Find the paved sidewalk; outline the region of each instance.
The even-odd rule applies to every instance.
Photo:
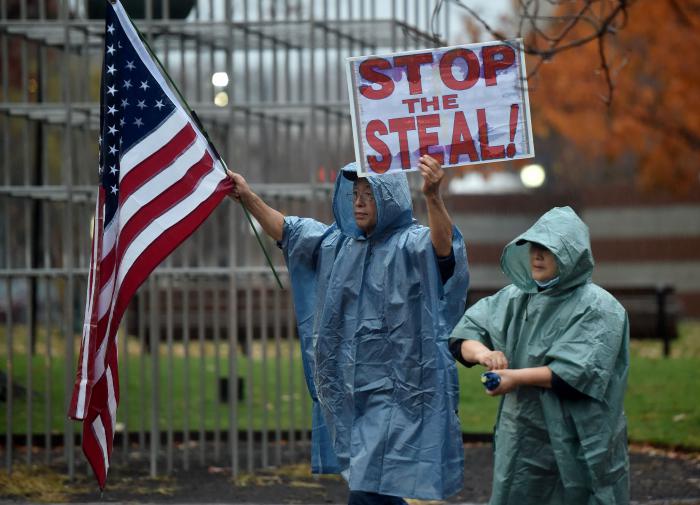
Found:
[[[74,481],[68,482],[60,471],[39,468],[25,469],[23,474],[18,468],[9,479],[38,479],[46,490],[58,489],[58,494],[7,493],[0,478],[0,505],[43,502],[65,502],[101,505],[106,503],[199,504],[212,504],[231,503],[253,505],[323,505],[347,503],[348,490],[344,481],[338,476],[311,476],[307,460],[308,454],[298,453],[303,462],[258,471],[251,475],[242,475],[234,482],[227,467],[196,467],[193,460],[193,468],[188,471],[176,468],[172,475],[150,479],[147,460],[135,460],[127,465],[116,463],[110,471],[106,490],[101,499],[91,475],[83,468]],[[632,447],[630,451],[631,463],[630,473],[632,503],[639,505],[700,505],[700,453],[686,453],[643,447]],[[465,477],[463,490],[445,502],[408,501],[412,505],[478,505],[487,504],[490,493],[492,473],[492,448],[490,443],[465,444]],[[6,485],[14,482],[6,480]]]

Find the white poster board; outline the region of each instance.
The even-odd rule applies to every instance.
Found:
[[[445,167],[534,157],[524,55],[521,39],[386,54],[347,58],[347,72],[353,131],[358,172],[364,175],[379,174],[401,170],[415,170],[420,156],[426,153],[436,158]]]

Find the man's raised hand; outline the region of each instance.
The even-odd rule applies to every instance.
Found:
[[[439,191],[441,183],[445,175],[445,173],[440,164],[437,160],[429,155],[422,155],[419,160],[418,167],[424,180],[422,191],[425,196],[439,195]]]

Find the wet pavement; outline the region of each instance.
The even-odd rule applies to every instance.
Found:
[[[189,470],[175,469],[171,475],[153,479],[149,477],[149,468],[146,461],[135,461],[127,465],[115,463],[110,472],[107,488],[101,498],[91,477],[84,472],[66,485],[67,492],[61,497],[49,501],[66,501],[78,503],[171,503],[186,504],[193,503],[279,504],[347,504],[347,488],[343,480],[336,476],[312,476],[309,472],[307,451],[297,451],[298,462],[279,467],[259,470],[252,474],[242,474],[234,481],[229,467],[219,466],[195,467]],[[631,469],[631,495],[633,503],[649,505],[700,505],[700,453],[682,452],[639,446],[630,449]],[[408,501],[417,504],[483,504],[488,502],[492,475],[492,446],[488,443],[465,444],[465,484],[462,491],[444,502],[432,502]],[[26,503],[47,501],[30,496],[9,495],[0,488],[0,503]]]

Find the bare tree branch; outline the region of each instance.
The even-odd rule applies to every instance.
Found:
[[[448,0],[462,9],[486,32],[496,39],[522,38],[524,42],[523,49],[527,54],[537,57],[538,61],[528,77],[533,77],[544,62],[563,52],[580,47],[592,42],[597,42],[601,70],[604,75],[608,92],[603,101],[610,107],[614,91],[614,80],[609,59],[605,51],[606,39],[615,35],[619,29],[626,25],[629,6],[636,0],[583,0],[579,3],[568,0],[518,0],[518,20],[517,33],[506,34],[492,26],[473,8],[464,0]],[[588,27],[588,33],[572,37],[575,28],[583,25]],[[432,16],[434,20],[445,2],[440,0],[436,6]],[[680,16],[686,14],[675,0],[671,0]],[[565,12],[575,4],[577,9],[570,13]]]
[[[610,69],[608,65],[604,47],[605,41],[605,37],[599,37],[598,40],[598,45],[599,55],[601,63],[601,67],[605,76],[607,86],[608,90],[607,96],[602,97],[603,101],[609,108],[612,102],[614,90],[614,84],[611,77],[610,73]]]

